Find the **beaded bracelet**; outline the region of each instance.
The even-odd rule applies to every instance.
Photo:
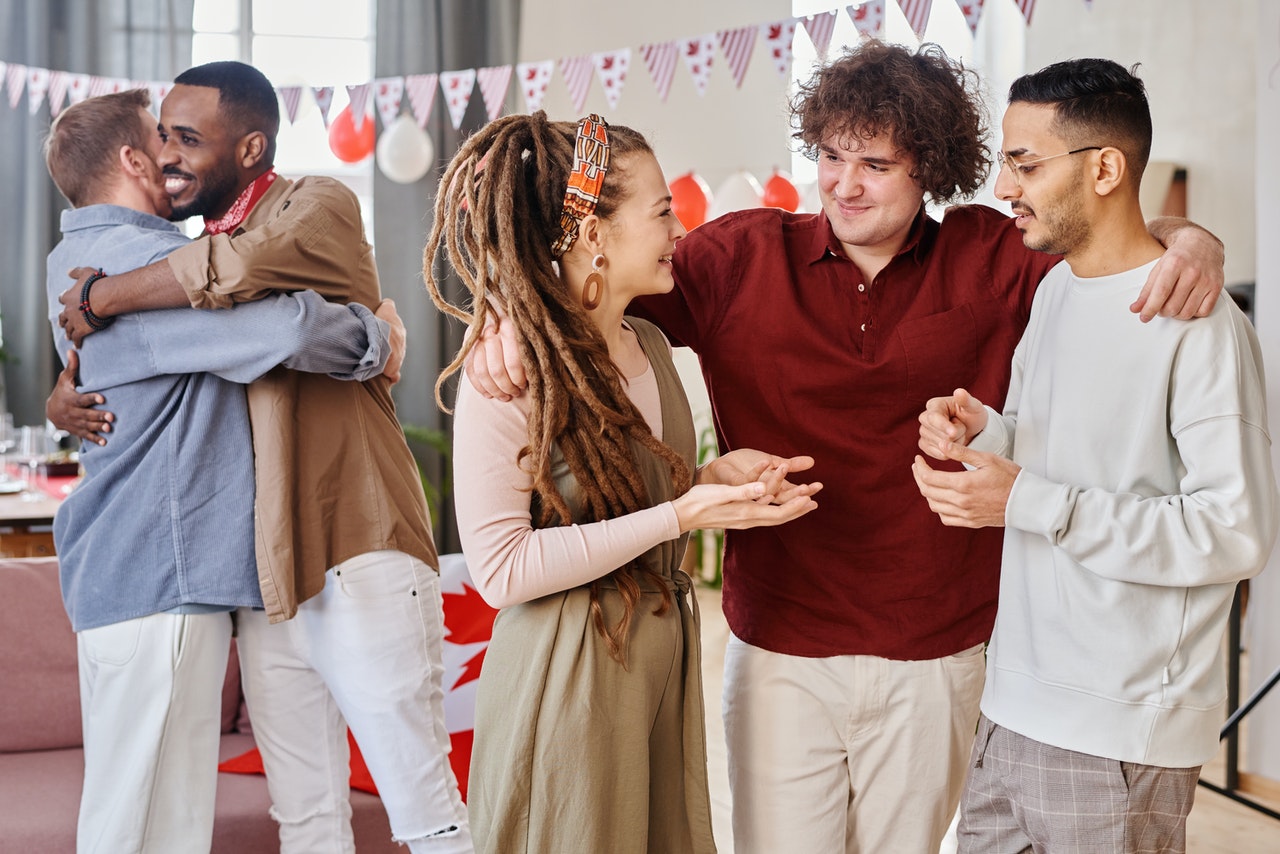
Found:
[[[79,309],[86,323],[95,331],[100,331],[108,327],[113,322],[114,318],[103,318],[95,314],[90,307],[90,291],[93,284],[100,279],[105,278],[106,274],[99,268],[87,278],[82,287],[80,298]]]

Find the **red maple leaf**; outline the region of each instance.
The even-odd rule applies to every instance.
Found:
[[[492,632],[492,625],[497,611],[488,605],[473,587],[464,583],[462,593],[454,593],[446,592],[442,593],[446,639],[451,643],[458,645],[490,641]]]
[[[695,56],[699,53],[700,43],[696,40],[692,40],[687,43],[686,47],[688,56]]]
[[[601,63],[602,69],[607,71],[612,69],[615,61],[615,58],[611,56],[602,59]]]
[[[767,38],[770,40],[776,40],[780,38],[782,30],[781,25],[775,25],[770,25]]]
[[[526,79],[530,81],[535,80],[538,74],[538,70],[535,68],[528,68],[526,75]]]
[[[481,673],[483,661],[487,650],[487,646],[478,652],[463,665],[461,675],[449,689],[451,691],[457,690],[459,686],[478,679]]]

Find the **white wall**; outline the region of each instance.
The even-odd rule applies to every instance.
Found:
[[[1256,62],[1257,160],[1251,176],[1258,190],[1256,207],[1251,205],[1246,213],[1256,213],[1257,256],[1257,293],[1255,317],[1268,369],[1269,416],[1273,439],[1280,436],[1280,239],[1280,199],[1280,161],[1277,156],[1280,133],[1280,3],[1260,1],[1255,18],[1258,43]],[[1274,552],[1267,568],[1252,584],[1245,637],[1249,654],[1249,687],[1252,691],[1280,665],[1280,574],[1280,555]],[[1280,690],[1278,686],[1249,715],[1242,768],[1280,781]]]

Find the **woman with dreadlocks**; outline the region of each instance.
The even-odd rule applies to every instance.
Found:
[[[734,451],[695,473],[693,421],[664,336],[648,323],[622,315],[631,298],[672,289],[671,253],[686,231],[670,209],[670,192],[654,155],[642,135],[591,116],[576,124],[549,122],[542,112],[500,118],[467,139],[442,177],[423,273],[436,306],[470,325],[461,349],[436,386],[458,371],[498,305],[531,369],[527,392],[511,404],[485,399],[466,382],[460,382],[454,430],[455,499],[464,552],[480,593],[499,610],[477,692],[469,805],[477,852],[696,854],[714,851],[708,798],[696,607],[690,611],[688,576],[678,569],[690,529],[781,524],[813,510],[820,484],[792,485],[785,476],[813,465],[810,457],[784,459],[753,451]],[[452,304],[442,294],[433,270],[441,247],[470,292],[470,308]]]

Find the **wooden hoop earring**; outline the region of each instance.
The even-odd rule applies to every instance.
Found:
[[[597,254],[592,261],[592,271],[585,278],[582,300],[583,307],[589,311],[598,307],[602,299],[605,283],[602,273],[605,257],[601,254]]]

